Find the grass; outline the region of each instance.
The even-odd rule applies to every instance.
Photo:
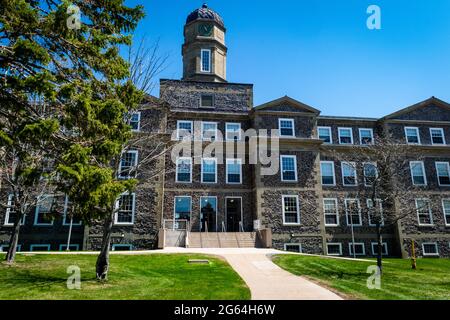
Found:
[[[23,299],[67,300],[74,299],[84,300],[89,299],[102,300],[107,299],[170,300],[203,300],[222,299],[226,300],[243,299],[250,299],[250,292],[244,282],[232,268],[224,261],[215,257],[199,255],[163,254],[154,254],[150,255],[112,255],[109,279],[108,283],[101,283],[95,280],[95,255],[17,255],[15,266],[9,266],[0,262],[0,300]],[[68,276],[66,268],[73,265],[79,266],[81,270],[81,290],[68,290],[66,283]],[[188,259],[208,259],[211,264],[189,264]],[[4,254],[0,254],[0,259],[4,260]]]
[[[384,259],[383,273],[380,290],[375,289],[371,290],[367,288],[367,278],[371,275],[366,273],[368,265],[376,265],[376,262],[365,262],[310,256],[288,255],[278,255],[274,257],[274,262],[284,269],[294,274],[304,276],[319,283],[348,298],[355,299],[400,300],[450,300],[450,259],[417,259],[417,270],[412,270],[410,260],[400,259]]]

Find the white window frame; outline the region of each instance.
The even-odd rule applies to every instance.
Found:
[[[432,145],[446,145],[445,135],[444,130],[443,128],[429,128],[430,136],[430,140]],[[433,137],[432,132],[433,130],[440,131],[442,136],[443,143],[434,143],[433,141]]]
[[[320,171],[321,185],[324,186],[336,186],[336,179],[335,170],[334,161],[320,161]],[[323,178],[322,169],[322,164],[331,164],[332,168],[333,176],[333,183],[331,184],[323,184],[323,181],[322,176]]]
[[[323,139],[325,145],[326,144],[333,144],[333,140],[331,127],[327,126],[319,126],[317,129],[317,131],[318,139],[322,139],[320,137],[320,132],[318,132],[322,129],[327,130],[329,134],[330,142],[325,142]]]
[[[122,180],[127,180],[133,178],[135,178],[137,175],[137,168],[139,161],[139,151],[137,150],[128,150],[123,152],[122,152],[119,164],[118,178]],[[122,171],[122,158],[125,154],[129,154],[127,153],[135,154],[135,161],[134,165],[130,167],[130,171],[134,171],[134,173],[133,175],[123,176],[121,175]]]
[[[202,141],[217,141],[218,139],[218,123],[216,122],[202,121],[201,124],[201,135]],[[209,125],[213,125],[215,126],[214,135],[214,139],[211,137],[205,137],[205,135],[204,126],[208,124]]]
[[[211,73],[212,71],[212,54],[211,49],[201,49],[200,66],[200,71],[203,73]],[[208,70],[204,69],[204,52],[208,53],[209,59]]]
[[[79,251],[79,244],[70,244],[69,249],[69,251]],[[62,247],[67,247],[67,244],[60,244],[59,247],[59,251],[67,251],[62,249],[64,248]],[[70,249],[70,247],[74,247],[77,249]]]
[[[416,186],[427,186],[427,180],[424,163],[423,161],[410,161],[409,165],[410,167],[410,172],[411,176],[412,184]],[[424,180],[424,184],[416,184],[414,180],[413,171],[413,167],[416,165],[420,165],[422,169]]]
[[[180,157],[176,159],[176,163],[175,178],[176,183],[192,183],[193,164],[192,158],[190,157]],[[190,177],[189,181],[179,181],[178,178],[178,168],[179,162],[183,161],[187,161],[185,160],[189,160],[190,166]]]
[[[362,226],[362,216],[360,200],[357,198],[345,198],[344,201],[345,210],[346,218],[346,225],[349,226],[358,227]],[[359,224],[354,224],[350,223],[348,208],[348,204],[346,204],[350,201],[356,201],[358,206]]]
[[[192,217],[192,207],[193,205],[192,200],[192,196],[184,195],[177,195],[179,196],[174,196],[173,208],[173,218],[174,230],[175,228],[175,224],[178,225],[178,224],[177,220],[184,220],[182,219],[178,219],[176,217],[176,207],[177,199],[182,198],[189,198],[190,207],[189,208],[189,221],[191,221]]]
[[[299,252],[297,253],[302,253],[302,247],[301,243],[284,243],[283,247],[284,251],[288,252],[292,253],[296,253],[297,252],[289,251],[287,249],[287,247],[290,246],[295,246],[299,248]]]
[[[389,255],[388,250],[387,244],[386,242],[382,242],[382,248],[383,246],[382,255],[383,256],[387,256]],[[377,256],[378,254],[379,253],[375,251],[375,246],[379,245],[378,244],[377,242],[371,242],[371,246],[372,256]],[[384,249],[385,251],[385,253],[383,253]]]
[[[439,247],[437,243],[438,242],[424,242],[426,243],[422,243],[421,248],[422,246],[422,252],[423,256],[432,256],[436,257],[440,256],[439,251]],[[424,246],[426,245],[434,245],[436,249],[436,253],[425,253]]]
[[[450,211],[447,213],[445,209],[445,203],[447,200],[450,204],[450,198],[446,198],[448,199],[442,199],[442,204],[444,219],[445,226],[450,226]],[[448,215],[448,220],[447,218]]]
[[[353,256],[364,256],[366,255],[365,244],[362,242],[355,242],[354,244],[351,242],[348,243],[349,247],[349,255]],[[353,251],[352,250],[354,245],[357,246],[362,246],[363,252],[361,253],[353,253]]]
[[[187,120],[177,120],[177,136],[177,140],[181,140],[180,131],[183,130],[187,130],[185,129],[181,129],[180,126],[181,123],[189,123],[191,127],[191,139],[193,138],[194,134],[194,126],[193,121]]]
[[[116,209],[114,215],[114,225],[119,226],[130,226],[134,225],[135,221],[136,205],[136,193],[132,192],[133,193],[127,192],[123,192],[116,201],[115,206]],[[130,222],[118,222],[119,208],[119,201],[121,197],[127,195],[131,195],[132,197],[132,221]]]
[[[380,208],[381,220],[381,226],[384,226],[384,216],[383,207],[383,203],[381,199],[375,199],[377,206],[378,204]],[[368,212],[368,222],[369,226],[373,227],[377,225],[375,224],[373,224],[371,220],[371,217],[369,211]],[[373,200],[371,199],[366,199],[366,204],[368,210],[369,208],[369,202]]]
[[[35,226],[53,226],[54,222],[54,219],[52,219],[51,223],[38,223],[39,208],[40,208],[39,202],[40,200],[38,199],[35,210],[34,225]],[[45,195],[41,196],[42,198],[49,197],[57,197],[57,195],[51,194],[43,194]]]
[[[297,195],[282,195],[282,213],[283,225],[299,225],[301,224],[300,215],[300,209],[299,196]],[[294,222],[286,222],[285,215],[285,199],[287,198],[296,198],[296,208],[297,218],[297,222],[293,223]]]
[[[434,225],[433,214],[432,216],[431,200],[426,198],[416,198],[415,200],[414,198],[416,210],[417,216],[418,225],[421,226],[432,226]],[[418,201],[426,201],[428,204],[428,210],[430,223],[425,223],[425,224],[420,222],[420,217],[419,212]]]
[[[6,212],[5,213],[4,227],[9,227],[14,226],[14,223],[10,223],[9,221],[11,210],[12,204],[13,194],[9,194],[8,196]],[[24,215],[20,224],[22,227],[25,223],[26,215]]]
[[[405,127],[404,130],[406,143],[409,145],[421,145],[421,143],[420,132],[418,127]],[[408,141],[408,137],[407,130],[415,130],[417,134],[418,142],[416,143],[411,143]]]
[[[295,137],[296,133],[295,132],[295,120],[292,118],[279,118],[278,121],[279,136],[282,137]],[[282,121],[286,121],[291,122],[292,126],[292,135],[283,135],[281,132],[281,123]]]
[[[330,256],[342,256],[342,243],[334,242],[328,242],[330,243],[326,243],[327,255]],[[329,246],[331,245],[335,245],[339,246],[339,254],[329,253]]]
[[[282,182],[294,183],[298,181],[298,175],[297,171],[298,171],[297,163],[297,159],[296,155],[280,155],[280,159],[281,179]],[[283,177],[284,168],[283,167],[283,158],[293,159],[294,161],[294,176],[295,176],[294,180],[285,180]]]
[[[217,178],[218,174],[217,169],[218,165],[217,162],[217,158],[202,158],[201,161],[201,183],[208,184],[217,184]],[[204,168],[204,163],[205,159],[207,161],[214,161],[215,167],[215,178],[214,182],[206,182],[204,181],[204,177],[203,175],[204,171],[203,166]]]
[[[358,186],[357,173],[356,163],[354,162],[342,161],[341,164],[341,168],[342,182],[343,186],[353,187]],[[347,184],[345,183],[344,174],[344,165],[347,165],[354,169],[354,175],[355,183],[353,184]]]
[[[367,187],[371,187],[372,185],[367,183],[367,181],[365,173],[365,166],[368,165],[373,165],[375,168],[376,172],[375,179],[379,178],[378,177],[378,170],[377,163],[375,162],[363,162],[363,171],[364,185]]]
[[[135,132],[139,132],[141,128],[140,121],[141,123],[141,112],[139,111],[134,111],[136,112],[132,112],[130,118],[130,126],[131,124],[131,119],[133,115],[137,114],[138,116],[138,125],[137,129],[133,129],[130,131]]]
[[[128,250],[120,250],[123,251],[132,251],[133,249],[133,245],[131,244],[112,244],[111,250],[114,251],[116,251],[116,248],[121,247],[126,247],[130,249]]]
[[[439,179],[439,175],[438,166],[439,164],[443,164],[447,165],[447,171],[449,174],[449,179],[450,177],[450,163],[448,162],[438,161],[440,162],[435,162],[435,166],[436,174],[439,186],[448,187],[450,187],[450,184],[441,184],[440,180]]]
[[[63,226],[70,226],[70,221],[71,220],[67,221],[67,213],[69,205],[69,199],[67,195],[65,197],[64,209],[63,218]],[[82,225],[81,218],[79,223],[72,223],[72,226],[80,226]]]
[[[46,247],[48,252],[49,250],[50,252],[51,246],[50,244],[31,244],[30,247],[30,252],[34,251],[33,249],[36,247]]]
[[[237,122],[226,122],[225,127],[225,140],[228,141],[241,141],[241,123]],[[228,136],[229,131],[228,128],[229,125],[237,125],[239,126],[239,130],[237,131],[238,135],[237,140],[233,139],[229,139]],[[232,131],[230,132],[234,132],[236,131]]]
[[[373,129],[371,128],[360,128],[358,129],[360,145],[373,145],[374,143],[374,136]],[[367,144],[363,144],[362,141],[361,131],[364,131],[362,130],[366,131],[370,131],[371,135],[371,143]]]
[[[238,158],[230,158],[226,159],[226,183],[228,184],[232,184],[237,185],[242,184],[242,178],[243,174],[242,169],[242,159]],[[228,164],[232,162],[237,162],[237,163],[239,166],[239,174],[240,178],[239,182],[229,182],[229,178],[228,175],[229,173]]]
[[[339,226],[339,213],[338,202],[337,198],[324,198],[323,201],[324,222],[324,225],[327,227],[335,227]],[[333,214],[329,213],[326,213],[325,210],[325,201],[332,201],[335,203],[335,207],[336,211],[334,215],[336,216],[336,224],[327,224],[326,219],[327,216],[331,216]]]
[[[349,127],[338,127],[338,140],[339,144],[344,145],[350,145],[354,144],[353,133],[353,128]],[[350,134],[351,142],[349,143],[342,143],[341,140],[341,130],[350,130]]]

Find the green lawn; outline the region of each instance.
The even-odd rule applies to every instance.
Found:
[[[95,280],[95,255],[34,255],[28,256],[18,255],[16,265],[10,266],[0,263],[0,299],[159,299],[164,300],[223,299],[227,300],[240,299],[250,299],[250,292],[243,281],[225,261],[213,257],[200,255],[160,254],[150,255],[112,255],[109,281],[105,284],[100,283]],[[80,266],[82,279],[81,290],[68,290],[66,284],[68,276],[67,267],[73,265]],[[188,259],[206,259],[210,261],[210,265],[188,264]],[[0,254],[0,259],[4,260],[4,254]]]
[[[274,257],[274,262],[291,273],[304,276],[310,279],[315,280],[337,292],[343,293],[349,299],[383,299],[387,300],[426,299],[450,299],[450,259],[417,259],[417,270],[412,270],[410,260],[394,259],[383,259],[387,262],[384,266],[380,290],[371,290],[367,288],[367,278],[371,275],[366,273],[368,265],[376,265],[376,261],[372,263],[368,262],[354,261],[309,256],[289,255],[278,255]]]

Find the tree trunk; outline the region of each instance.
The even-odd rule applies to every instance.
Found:
[[[5,260],[8,264],[12,264],[15,260],[19,236],[20,231],[21,221],[23,217],[23,214],[19,214],[16,216],[16,220],[13,227],[12,232],[10,239],[8,251]]]
[[[379,269],[380,275],[382,274],[382,251],[383,247],[382,242],[381,223],[379,222],[378,221],[376,225],[377,233],[377,240],[378,244],[377,253],[377,265]]]
[[[97,280],[106,281],[108,277],[109,265],[109,256],[111,241],[112,228],[113,224],[114,208],[111,214],[106,217],[104,222],[103,231],[103,235],[100,255],[98,256],[96,264],[96,274]]]

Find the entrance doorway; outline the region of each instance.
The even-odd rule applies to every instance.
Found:
[[[201,204],[200,221],[200,229],[202,233],[206,231],[211,232],[215,232],[217,229],[217,197],[201,197],[200,200]]]
[[[227,232],[239,232],[239,224],[242,220],[242,198],[240,197],[227,197],[226,200],[226,228]]]

